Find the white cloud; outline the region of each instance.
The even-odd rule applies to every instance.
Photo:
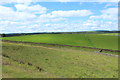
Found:
[[[118,3],[112,3],[114,2],[110,3],[107,3],[104,8],[113,7],[113,6],[116,7],[118,6]]]
[[[103,13],[108,14],[114,14],[112,15],[118,14],[118,8],[109,8],[105,10],[100,11]]]
[[[92,12],[88,10],[74,10],[64,11],[60,10],[62,11],[54,11],[50,13],[40,15],[36,21],[37,22],[44,22],[42,23],[49,22],[53,22],[51,23],[55,22],[59,22],[62,21],[66,22],[67,21],[69,17],[83,17],[88,16],[92,14]]]
[[[3,20],[10,20],[12,21],[15,20],[13,21],[18,20],[27,20],[30,19],[28,20],[35,18],[37,16],[35,15],[30,13],[24,12],[17,12],[13,10],[13,9],[8,7],[0,6],[0,19]]]
[[[114,20],[118,20],[118,8],[109,8],[101,11],[102,15],[96,16],[91,16],[90,19],[101,19]]]
[[[25,4],[16,4],[15,6],[17,10],[14,10],[13,8],[2,6],[0,6],[0,26],[3,26],[0,29],[1,30],[0,32],[33,32],[54,31],[74,31],[91,30],[105,29],[106,30],[117,29],[117,23],[112,22],[110,21],[106,21],[106,22],[98,20],[96,21],[93,19],[104,19],[113,20],[117,20],[117,8],[109,8],[101,11],[102,15],[96,16],[91,16],[90,18],[91,20],[86,21],[77,23],[71,22],[74,20],[69,20],[69,17],[84,17],[89,16],[93,14],[90,10],[74,10],[64,11],[60,10],[56,11],[53,11],[49,13],[46,13],[47,10],[48,9],[39,5],[27,5],[27,0],[26,0]],[[40,14],[40,16],[39,16],[35,14]]]
[[[56,32],[60,31],[60,32],[64,31],[62,32],[69,31],[85,31],[89,30],[87,31],[92,30],[118,30],[117,22],[115,23],[111,21],[102,21],[96,20],[98,21],[94,20],[86,20],[88,21],[84,21],[80,23],[73,23],[69,22],[61,23],[43,23],[45,24],[39,23],[34,23],[26,22],[28,23],[24,22],[20,22],[4,21],[0,22],[0,26],[1,24],[4,28],[0,31],[3,32],[8,32],[6,33],[10,32],[12,33],[13,32]]]
[[[117,22],[115,23],[111,21],[104,21],[96,20],[98,21],[94,20],[89,20],[85,22],[84,22],[82,26],[85,27],[86,27],[92,30],[118,30],[118,26],[116,25],[118,25]]]
[[[67,21],[67,18],[61,18],[63,17],[55,18],[43,17],[39,17],[33,21],[36,23],[49,23],[47,22],[52,23],[63,21],[65,21],[63,22]]]
[[[88,16],[92,14],[93,13],[89,10],[71,10],[69,11],[54,11],[50,13],[41,15],[40,17],[43,18],[49,18],[62,17],[75,17]]]
[[[0,4],[13,3],[20,3],[29,4],[33,2],[119,2],[119,0],[0,0]]]
[[[35,32],[37,30],[34,30],[34,28],[39,29],[40,24],[35,24],[28,21],[24,21],[26,22],[22,21],[18,22],[19,21],[9,21],[5,20],[7,21],[1,21],[0,24],[1,28],[0,26],[0,32],[5,33],[14,33],[12,32],[17,33],[31,32]]]
[[[10,14],[11,13],[13,13],[13,12],[12,8],[1,6],[0,7],[0,16],[5,16],[3,15],[8,13]],[[1,18],[2,17],[0,17],[0,18]]]
[[[34,2],[34,0],[0,0],[0,4],[13,3],[19,3],[30,4],[32,2]]]
[[[17,10],[14,10],[14,9],[10,7],[0,6],[0,20],[4,20],[19,21],[32,20],[38,17],[37,16],[36,14],[42,14],[46,13],[47,9],[46,7],[42,7],[41,5],[34,5],[30,6],[23,4],[16,4],[15,6]]]
[[[16,4],[15,6],[18,12],[19,11],[28,12],[36,14],[41,14],[46,13],[47,9],[46,7],[43,7],[39,5],[34,5],[30,6],[23,4]]]
[[[53,31],[64,31],[62,32],[67,31],[82,31],[97,30],[118,30],[118,28],[117,23],[114,23],[110,21],[105,21],[107,22],[103,21],[101,21],[97,20],[99,21],[91,20],[87,20],[89,21],[85,21],[81,23],[72,23],[70,22],[64,23],[50,24],[50,23],[42,26],[47,26],[43,29],[45,29],[45,31],[50,31],[48,30]]]
[[[51,13],[51,17],[52,16],[58,17],[56,16],[65,17],[75,17],[84,16],[88,16],[92,14],[92,12],[88,10],[72,10],[68,11],[54,11]]]

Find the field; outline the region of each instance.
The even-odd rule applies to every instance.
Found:
[[[112,35],[112,36],[116,35],[116,36],[120,35],[120,33],[107,33],[105,34],[98,34],[101,35]]]
[[[107,49],[118,50],[118,36],[111,36],[111,34],[116,34],[114,33],[109,34],[111,33],[108,34],[110,35],[106,34],[108,35],[104,34],[48,34],[32,35],[21,36],[11,37],[4,37],[3,40],[8,40],[17,41],[30,42],[47,43],[60,44],[67,45],[82,46],[93,47]]]
[[[86,51],[75,48],[63,47],[45,46],[41,45],[37,45],[17,43],[3,42],[3,77],[6,78],[39,78],[37,77],[46,78],[117,78],[118,76],[118,57],[105,55],[96,53],[92,51]]]
[[[23,36],[5,37],[1,38],[4,40],[18,41],[22,41],[20,43],[5,41],[2,42],[2,69],[2,73],[3,78],[118,78],[118,54],[112,54],[109,52],[102,54],[105,52],[101,52],[101,54],[98,50],[92,49],[88,49],[79,47],[61,46],[57,45],[39,44],[34,44],[34,41],[35,42],[40,43],[44,43],[61,44],[66,45],[81,46],[94,47],[106,49],[118,50],[118,36],[105,34],[56,34],[42,34],[38,35],[31,35]],[[21,43],[23,42],[33,42],[33,43]]]

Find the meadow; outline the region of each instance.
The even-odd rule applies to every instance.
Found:
[[[72,45],[73,46],[81,46],[99,48],[105,49],[118,50],[118,37],[116,33],[109,33],[105,34],[46,34],[28,35],[20,36],[6,37],[2,37],[3,40],[10,40],[8,41],[2,41],[2,77],[5,78],[118,78],[118,52],[104,52],[106,51],[101,52],[97,49],[84,48],[80,47],[61,46],[59,45],[48,45],[51,44]],[[38,43],[50,43],[48,44],[34,44],[35,42]],[[12,41],[19,41],[19,43],[15,42],[9,42]],[[24,42],[33,42],[31,43],[22,43]]]
[[[18,41],[27,42],[31,42],[46,43],[59,44],[66,45],[81,46],[93,47],[98,48],[109,49],[114,50],[118,50],[118,37],[117,35],[116,37],[117,33],[108,33],[110,34],[106,33],[108,34],[47,34],[31,35],[18,36],[10,37],[4,37],[1,39],[6,40]]]
[[[2,64],[3,64],[2,73],[3,78],[118,78],[118,57],[99,54],[93,51],[88,51],[80,49],[65,47],[57,47],[38,45],[28,44],[18,43],[6,42],[2,42],[2,52],[3,58],[2,56],[3,61]]]

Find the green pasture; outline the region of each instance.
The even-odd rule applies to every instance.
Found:
[[[101,35],[111,35],[116,36],[120,35],[120,33],[106,33],[104,34],[98,34]]]
[[[65,47],[54,47],[39,45],[23,44],[17,43],[3,42],[2,48],[2,54],[10,57],[4,57],[4,55],[2,59],[3,63],[3,70],[2,74],[4,78],[118,78],[118,57],[110,56],[105,55],[96,53],[92,51],[86,51],[78,49]],[[63,35],[59,36],[55,35],[32,35],[30,36],[26,36],[16,37],[6,38],[4,39],[17,40],[23,40],[28,41],[32,40],[33,42],[37,41],[36,42],[42,41],[43,42],[52,42],[52,40],[61,43],[68,43],[76,40],[82,38],[82,40],[81,41],[86,39],[86,43],[87,41],[86,37],[78,35],[76,35],[72,36],[73,39],[69,41],[67,40],[70,39],[71,35]],[[42,70],[43,71],[38,71],[38,69],[36,69],[36,66],[39,66]],[[95,35],[91,36],[88,37],[91,39],[95,37]],[[22,61],[25,63],[23,64],[20,63],[15,61]],[[32,66],[28,65],[29,62],[30,64],[31,62]],[[62,36],[67,37],[69,37],[68,38],[62,38],[64,37]],[[66,41],[64,42],[60,42],[64,40],[63,39]],[[61,41],[57,41],[59,38]],[[35,40],[35,38],[38,39],[40,40]],[[43,37],[45,36],[50,36],[48,37]],[[54,40],[55,38],[55,36],[57,40]],[[48,38],[49,40],[45,39]],[[94,39],[98,40],[97,38]],[[89,45],[91,44],[90,42]]]
[[[113,32],[114,36],[110,36],[111,34],[110,32],[110,35],[106,34],[47,34],[31,35],[20,36],[8,37],[4,37],[1,39],[5,40],[20,41],[27,42],[31,42],[46,43],[61,44],[67,45],[82,46],[92,47],[101,48],[107,49],[118,50],[118,36],[115,36],[115,35]]]

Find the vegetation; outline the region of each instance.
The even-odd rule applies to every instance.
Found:
[[[118,50],[118,36],[111,36],[107,34],[108,35],[98,34],[40,34],[36,35],[31,35],[11,37],[4,37],[1,39],[5,40],[20,41],[27,42],[31,42],[46,43],[60,44],[67,45],[82,46],[92,47],[101,48],[107,49]],[[115,33],[111,33],[109,34],[113,34]]]
[[[102,48],[107,49],[118,50],[118,33],[108,33],[106,34],[47,34],[27,35],[22,36],[6,37],[2,37],[3,40],[17,41],[26,42],[33,42],[33,43],[19,43],[7,42],[3,42],[2,47],[2,54],[3,58],[2,62],[3,66],[2,67],[3,73],[2,73],[4,78],[118,78],[118,57],[116,57],[113,53],[112,56],[102,54],[98,54],[98,50],[93,49],[89,49],[77,47],[61,46],[56,45],[40,44],[33,44],[35,42],[40,43],[60,44],[65,45],[82,46],[91,47]]]
[[[7,36],[3,33],[4,34],[0,34],[1,37],[5,37]]]
[[[105,55],[96,53],[92,51],[86,51],[78,49],[65,47],[54,47],[39,45],[25,44],[17,43],[3,42],[2,49],[3,47],[3,77],[6,78],[47,78],[118,78],[118,57],[110,56]],[[31,36],[21,36],[21,38],[25,38],[26,41],[26,37],[27,38]],[[38,35],[35,35],[31,37],[34,38],[37,36],[39,36]],[[18,37],[14,38],[12,39],[18,39]],[[41,38],[42,36],[43,35],[39,35]],[[40,40],[39,37],[38,39]]]
[[[109,35],[115,36],[119,36],[120,34],[120,33],[108,33],[104,34],[97,34],[100,35],[108,35],[111,36]]]

